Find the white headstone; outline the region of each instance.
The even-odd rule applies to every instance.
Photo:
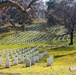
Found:
[[[8,57],[6,60],[6,68],[10,68],[10,59]]]
[[[35,62],[39,61],[39,56],[37,56],[35,61],[37,61]]]
[[[39,57],[39,60],[41,60],[41,54]]]
[[[58,44],[56,44],[56,47],[58,47]]]
[[[10,57],[9,56],[7,53],[6,58],[6,59]]]
[[[21,54],[21,51],[19,51],[19,54]]]
[[[64,46],[64,44],[61,45]]]
[[[70,67],[69,70],[72,71],[76,71],[76,67]]]
[[[14,60],[15,56],[13,54],[12,56],[12,60]]]
[[[26,58],[26,67],[30,67],[31,65],[31,60],[28,58]]]
[[[25,62],[24,61],[24,56],[22,56],[21,59],[21,63]]]
[[[20,59],[20,55],[17,55],[18,59]]]
[[[5,51],[3,51],[1,56],[4,57]]]
[[[51,57],[47,58],[47,66],[51,66],[53,62],[54,58],[53,56],[49,56]]]
[[[0,57],[0,67],[2,64],[2,57]]]
[[[31,59],[31,65],[35,65],[35,58],[33,56]]]
[[[18,58],[16,57],[14,57],[14,65],[18,65]]]
[[[69,46],[69,44],[66,44],[66,46]]]

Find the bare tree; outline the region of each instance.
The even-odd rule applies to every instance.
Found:
[[[73,45],[73,36],[74,34],[73,33],[75,29],[76,23],[76,2],[73,1],[75,0],[62,0],[56,4],[55,9],[51,10],[50,10],[52,14],[50,14],[50,18],[52,16],[53,19],[51,21],[53,20],[53,22],[56,22],[59,21],[59,25],[62,21],[63,22],[66,28],[67,28],[70,35],[70,41],[69,45]],[[53,12],[52,13],[52,11],[53,11]],[[57,20],[57,21],[56,21],[56,20]]]
[[[76,13],[75,15],[76,9],[76,2],[73,1],[75,0],[70,0],[66,1],[68,0],[63,1],[63,0],[60,2],[60,6],[59,7],[61,12],[60,15],[61,13],[63,17],[63,21],[66,28],[67,28],[70,35],[70,41],[69,45],[73,45],[73,38],[74,34],[73,33],[75,29],[76,23]]]
[[[4,1],[0,2],[0,8],[7,7],[5,6],[10,6],[15,7],[23,13],[25,13],[29,11],[33,3],[34,3],[38,0],[32,0],[28,6],[26,10],[21,6],[18,4],[12,1]]]
[[[28,3],[28,7],[27,5],[24,6],[27,6],[26,9],[20,5],[18,4],[18,0],[15,2],[8,0],[10,1],[4,1],[0,2],[0,8],[9,7],[9,6],[14,7],[19,10],[22,14],[22,26],[21,26],[24,32],[25,19],[27,19],[25,18],[29,19],[28,16],[30,15],[29,12],[30,11],[33,4],[37,1],[39,0],[31,0],[29,4]],[[14,21],[10,22],[15,26],[14,23],[12,23]],[[15,15],[16,15],[16,14],[15,13]]]

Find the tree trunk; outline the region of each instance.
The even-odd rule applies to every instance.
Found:
[[[25,31],[25,27],[24,24],[21,26],[21,30],[24,31]]]
[[[21,27],[22,31],[25,31],[25,13],[23,13],[22,16],[22,26]]]
[[[70,34],[70,44],[68,45],[73,45],[73,29]]]
[[[13,27],[14,29],[15,27],[15,22],[11,22],[10,20],[10,22]]]

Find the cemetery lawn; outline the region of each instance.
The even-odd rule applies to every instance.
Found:
[[[38,75],[44,74],[45,75],[49,75],[47,74],[52,75],[76,75],[76,71],[71,71],[68,69],[72,66],[75,66],[76,68],[76,47],[74,46],[69,46],[71,47],[67,46],[61,47],[62,46],[57,47],[55,46],[51,49],[49,45],[51,44],[49,43],[62,45],[62,42],[65,46],[69,41],[65,41],[64,39],[63,43],[61,40],[56,40],[60,37],[56,37],[58,38],[53,42],[49,40],[47,40],[43,42],[42,41],[34,43],[28,44],[16,44],[12,45],[14,44],[8,44],[10,45],[6,44],[2,45],[1,42],[10,35],[11,35],[14,33],[11,31],[7,33],[4,33],[0,34],[0,56],[2,51],[7,49],[9,50],[13,49],[11,50],[15,49],[24,48],[22,47],[28,48],[33,46],[35,47],[39,45],[40,45],[40,48],[38,49],[41,54],[43,51],[48,51],[47,55],[42,59],[38,62],[36,62],[36,64],[28,68],[26,68],[26,61],[23,63],[21,65],[19,60],[19,64],[16,66],[14,66],[14,64],[12,60],[11,61],[11,67],[9,68],[5,68],[6,55],[4,58],[2,64],[2,66],[0,66],[0,73],[19,73],[23,75],[27,75],[25,74],[31,75],[35,74],[35,75],[39,74]],[[52,65],[47,67],[47,61],[46,63],[48,56],[49,58],[52,54],[54,57],[54,61]],[[61,29],[60,32],[58,29],[58,33],[55,33],[58,35],[63,33]],[[76,41],[76,39],[74,39],[74,44]],[[46,45],[46,46],[44,49],[43,46]],[[56,32],[51,32],[53,33],[57,32],[55,31]],[[55,29],[57,29],[56,27]]]
[[[4,64],[1,66],[0,67],[0,73],[19,73],[23,75],[27,74],[30,75],[36,74],[40,75],[43,74],[48,75],[48,74],[52,75],[50,74],[55,75],[76,75],[76,71],[71,71],[68,69],[72,66],[76,66],[76,47],[74,46],[72,46],[68,47],[70,46],[64,47],[55,47],[52,49],[50,49],[50,48],[47,43],[45,48],[43,48],[42,44],[43,46],[43,43],[39,43],[40,47],[38,50],[40,51],[38,52],[42,52],[46,50],[48,51],[48,54],[41,60],[34,65],[28,68],[26,68],[26,66],[25,61],[23,64],[19,64],[16,66],[13,65],[13,62],[11,62],[11,66],[12,64],[11,68],[5,68],[5,61],[1,62]],[[30,46],[31,48],[32,44],[27,45],[29,44],[25,45],[1,45],[0,48],[0,54],[4,46],[4,49],[8,49],[6,48],[12,49],[16,48],[29,47]],[[54,57],[54,61],[52,65],[48,67],[47,66],[46,61],[49,56],[50,56],[53,55]]]

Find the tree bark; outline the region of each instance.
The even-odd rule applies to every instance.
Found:
[[[73,45],[73,30],[71,30],[70,37],[70,44],[68,45]]]
[[[27,12],[27,15],[30,10],[32,5],[37,1],[39,0],[32,0],[29,4],[27,8],[25,10],[23,7],[16,3],[12,1],[4,1],[0,2],[0,8],[6,7],[7,6],[16,7],[23,15],[23,20],[22,18],[23,23],[21,29],[22,27],[22,31],[26,30],[25,29],[25,23],[24,25],[25,21],[25,15]],[[15,24],[11,23],[14,27],[15,27]]]
[[[2,1],[4,2],[0,2],[0,8],[2,8],[6,6],[16,7],[16,8],[22,12],[25,12],[26,14],[26,10],[18,4],[15,3],[11,1]]]
[[[23,23],[21,27],[22,32],[25,31],[25,24]]]
[[[27,9],[25,9],[21,6],[19,4],[15,3],[12,1],[4,1],[0,2],[0,8],[2,8],[6,6],[16,7],[19,11],[20,9],[20,12],[25,13],[27,13],[31,8],[32,4],[33,4],[37,1],[39,0],[32,0],[28,6]]]

